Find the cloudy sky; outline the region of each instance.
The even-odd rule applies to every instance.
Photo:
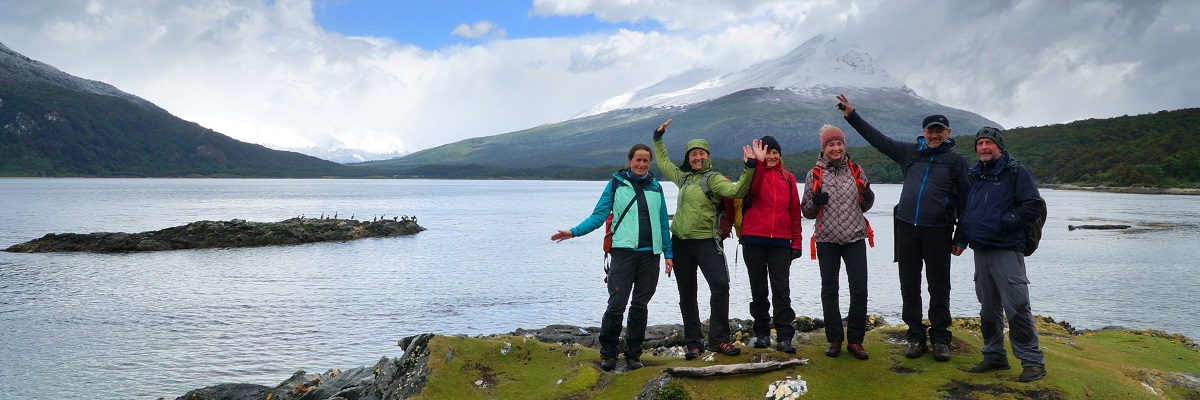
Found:
[[[158,104],[172,113],[247,142],[294,147],[312,146],[356,148],[379,152],[419,150],[472,137],[494,135],[567,119],[606,99],[698,67],[730,72],[785,54],[816,34],[827,34],[870,53],[883,68],[925,98],[981,114],[1007,127],[1030,126],[1200,106],[1200,0],[861,0],[810,1],[760,0],[95,0],[0,0],[0,41],[13,50],[77,76],[103,81]]]

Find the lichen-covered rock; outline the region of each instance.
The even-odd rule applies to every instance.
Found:
[[[118,232],[48,234],[41,238],[9,247],[4,251],[29,253],[50,252],[85,252],[108,253],[174,250],[183,249],[251,247],[351,240],[375,237],[390,237],[414,234],[425,229],[417,224],[415,216],[368,222],[342,219],[316,219],[294,218],[278,222],[251,222],[236,219],[228,221],[200,221],[181,226],[154,231],[131,234]]]

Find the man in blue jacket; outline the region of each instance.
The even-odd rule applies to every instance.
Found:
[[[951,254],[963,251],[954,245],[962,229],[955,229],[965,205],[969,184],[966,174],[969,164],[963,155],[955,151],[948,119],[940,115],[930,115],[922,123],[923,133],[915,143],[893,139],[883,134],[860,117],[844,95],[838,95],[839,105],[847,122],[875,148],[901,166],[904,178],[900,200],[894,209],[895,243],[895,260],[898,265],[902,299],[902,319],[908,325],[906,358],[918,358],[927,351],[926,339],[932,343],[934,360],[944,362],[949,360],[952,336],[949,330],[951,319],[949,307]],[[925,326],[922,316],[921,274],[923,267],[928,282],[929,304],[928,316],[930,324]]]
[[[963,241],[955,243],[960,247],[970,246],[974,253],[976,294],[981,305],[980,316],[984,341],[982,362],[971,369],[972,374],[1010,369],[1003,336],[1006,315],[1009,328],[1009,337],[1014,355],[1021,360],[1023,371],[1018,378],[1022,382],[1037,380],[1045,376],[1044,359],[1032,317],[1024,258],[1026,247],[1025,229],[1042,215],[1044,204],[1033,178],[1029,171],[1006,152],[1003,136],[999,129],[984,126],[975,136],[975,146],[979,159],[979,164],[970,170],[971,186],[965,212],[962,218]]]

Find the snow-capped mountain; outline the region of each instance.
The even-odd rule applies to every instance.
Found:
[[[837,93],[846,93],[866,120],[890,137],[911,141],[920,135],[920,121],[930,114],[947,115],[955,135],[971,134],[983,126],[1000,126],[995,122],[968,111],[951,108],[923,98],[883,70],[869,54],[820,34],[780,58],[759,63],[740,71],[725,74],[701,70],[687,72],[658,83],[615,96],[569,120],[505,134],[469,139],[410,154],[387,163],[393,165],[446,164],[450,163],[490,165],[510,167],[543,167],[547,165],[606,166],[622,164],[630,144],[651,142],[651,132],[667,119],[673,120],[665,140],[670,152],[679,151],[687,140],[697,138],[708,140],[713,157],[737,159],[742,156],[742,145],[768,134],[779,140],[786,154],[818,148],[818,130],[824,123],[839,126],[847,133],[847,146],[866,146],[866,142],[851,129],[835,106]]]
[[[646,88],[613,97],[582,113],[578,117],[594,115],[622,108],[665,107],[678,107],[719,98],[748,89],[766,88],[816,94],[810,89],[822,87],[892,88],[910,91],[903,83],[889,75],[875,63],[869,54],[850,46],[843,45],[833,38],[818,34],[782,58],[761,62],[741,71],[714,77],[717,72],[710,70],[693,70]]]

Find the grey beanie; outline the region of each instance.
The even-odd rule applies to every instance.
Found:
[[[975,138],[976,143],[980,138],[987,138],[996,143],[1000,151],[1005,152],[1005,145],[1001,130],[993,127],[983,127],[976,133]]]

